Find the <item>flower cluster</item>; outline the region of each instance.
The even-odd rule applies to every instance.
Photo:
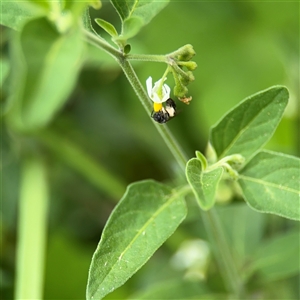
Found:
[[[190,45],[185,45],[185,46],[171,53],[166,56],[168,65],[168,67],[162,78],[155,82],[153,87],[151,75],[146,81],[147,91],[150,99],[153,101],[153,112],[151,116],[154,120],[160,123],[165,123],[176,115],[176,104],[170,97],[170,87],[163,82],[167,79],[166,76],[170,71],[172,73],[175,81],[174,94],[181,101],[187,105],[191,101],[192,97],[187,97],[188,90],[187,86],[194,78],[192,72],[197,66],[196,62],[190,61],[195,54],[194,48]],[[167,104],[163,105],[164,101]]]
[[[197,64],[193,61],[190,60],[195,56],[195,52],[192,45],[188,44],[171,53],[167,55],[175,83],[174,91],[174,95],[180,100],[187,104],[188,104],[192,97],[187,97],[188,90],[187,85],[195,79],[192,71],[197,68]]]

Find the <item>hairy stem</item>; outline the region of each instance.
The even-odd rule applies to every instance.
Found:
[[[235,299],[237,299],[241,296],[242,286],[241,276],[239,274],[228,243],[225,236],[223,227],[220,221],[216,210],[213,208],[207,212],[201,211],[201,215],[204,223],[211,243],[213,247],[218,264],[227,289],[234,295]],[[149,116],[152,110],[152,104],[145,90],[128,60],[129,59],[134,59],[157,62],[164,62],[168,64],[167,56],[153,55],[154,56],[142,55],[125,55],[109,45],[109,46],[102,47],[104,42],[101,40],[97,40],[97,37],[91,37],[91,33],[86,36],[87,41],[88,41],[107,52],[115,58],[124,72],[127,78]],[[166,125],[161,125],[153,121],[153,123],[183,171],[185,171],[185,167],[188,158]],[[115,50],[111,51],[110,47]]]
[[[157,62],[168,63],[168,60],[166,56],[164,55],[152,55],[134,54],[128,54],[127,56],[126,54],[126,59],[129,60],[147,61],[150,62]]]

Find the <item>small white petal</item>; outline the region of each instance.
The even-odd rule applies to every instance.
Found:
[[[147,91],[150,98],[153,102],[157,103],[161,103],[167,101],[170,97],[170,88],[168,85],[164,84],[163,83],[162,90],[162,95],[159,96],[158,94],[158,90],[161,84],[161,79],[156,82],[152,89],[152,77],[150,76],[146,81]],[[164,78],[164,82],[166,79],[167,78]]]
[[[164,84],[163,87],[163,97],[162,102],[163,102],[167,101],[170,97],[170,87],[168,85]]]
[[[152,78],[150,75],[146,81],[147,90],[148,94],[148,95],[152,100]]]
[[[158,88],[159,88],[160,83],[160,79],[159,81],[155,82],[152,92],[155,93],[157,93]]]
[[[152,100],[153,102],[158,103],[162,103],[163,102],[157,94],[154,94]]]

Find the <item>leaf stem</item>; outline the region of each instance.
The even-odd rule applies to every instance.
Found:
[[[217,213],[213,207],[211,210],[205,212],[201,210],[201,215],[204,223],[211,243],[215,252],[216,258],[226,286],[230,292],[232,292],[237,299],[241,296],[242,286],[241,277],[239,274],[231,252],[229,244],[225,237],[225,234]],[[114,48],[112,51],[106,44],[103,49],[115,58],[124,72],[132,87],[146,111],[150,116],[152,109],[152,104],[147,94],[128,60],[132,59],[157,62],[168,62],[167,56],[155,55],[125,55]],[[188,159],[181,147],[165,124],[161,125],[153,121],[154,125],[160,134],[182,170],[185,171],[185,167]],[[98,40],[96,36],[92,37],[89,33],[85,39],[100,48],[102,49],[103,41]]]

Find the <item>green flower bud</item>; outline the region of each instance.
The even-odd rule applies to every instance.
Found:
[[[188,44],[184,46],[173,52],[168,55],[177,61],[189,61],[196,53],[194,50],[192,45]]]
[[[178,75],[178,78],[181,84],[185,86],[187,86],[190,82],[190,81],[188,76],[184,76]]]
[[[177,57],[178,61],[190,61],[192,58],[196,53],[194,50],[192,45],[188,44],[182,47],[183,48],[178,49],[178,52]]]
[[[182,62],[178,62],[178,65],[182,67],[186,67],[187,69],[191,71],[196,69],[197,68],[197,64],[193,61],[180,61]]]
[[[191,71],[187,71],[186,74],[188,75],[189,79],[190,82],[195,80],[195,78],[192,72]]]
[[[176,84],[174,88],[174,95],[179,98],[181,98],[185,97],[185,96],[188,92],[188,91],[187,87],[181,84]]]

